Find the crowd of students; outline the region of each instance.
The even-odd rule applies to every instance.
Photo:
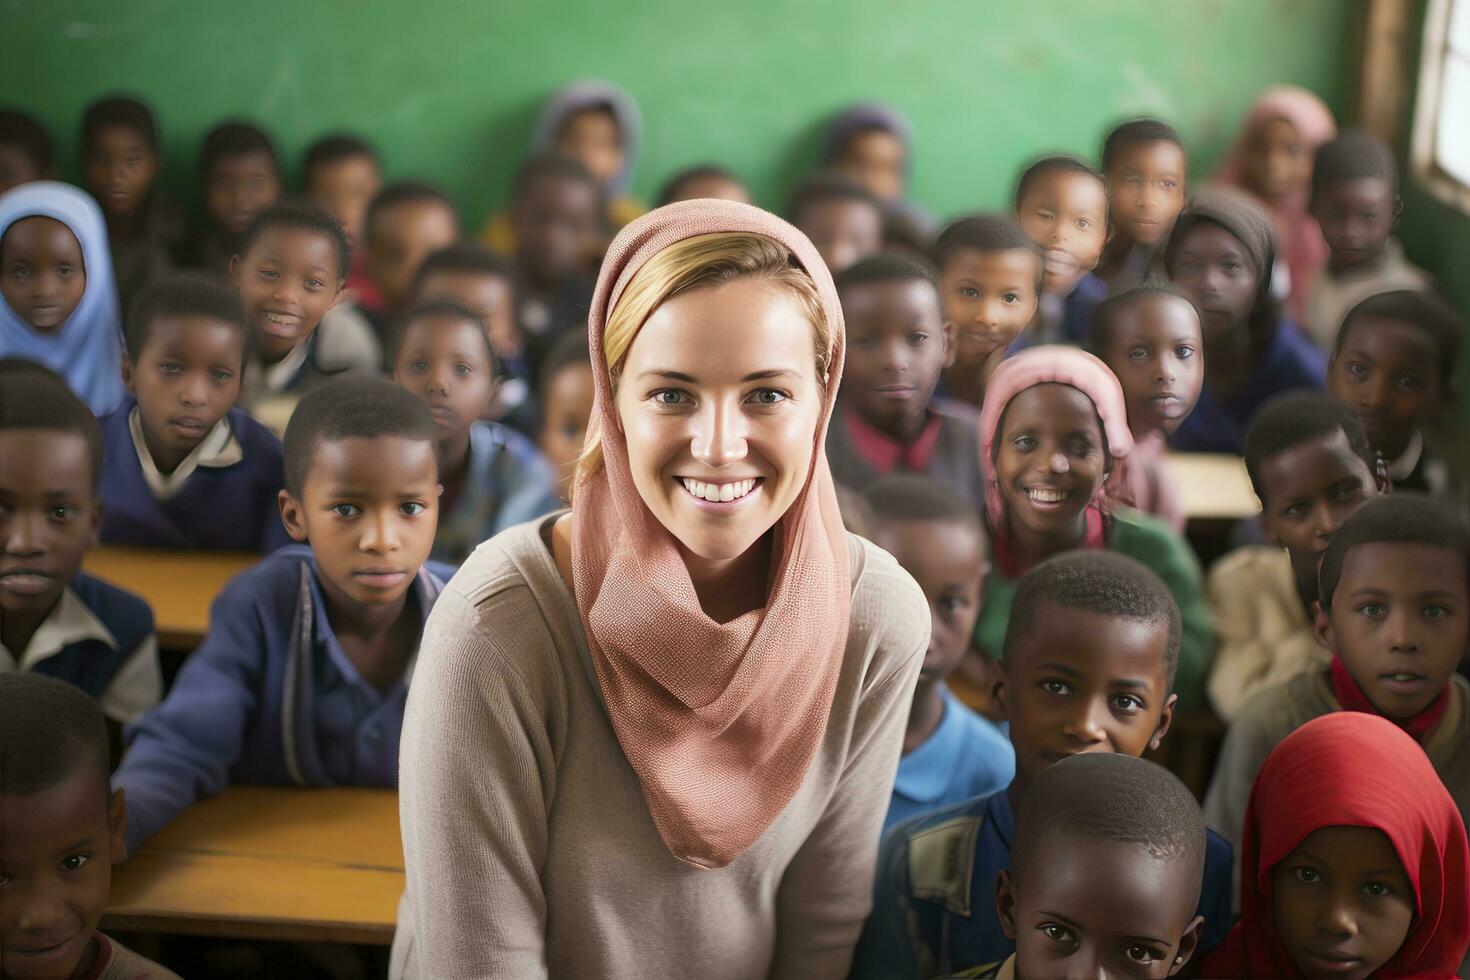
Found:
[[[965,215],[940,225],[906,193],[911,131],[891,108],[857,105],[833,120],[821,170],[795,188],[783,212],[831,271],[845,327],[846,358],[824,445],[846,527],[890,553],[927,598],[930,628],[891,782],[868,787],[886,806],[872,880],[835,883],[872,901],[838,959],[854,978],[1104,976],[1459,976],[1470,950],[1470,685],[1470,493],[1442,442],[1463,323],[1392,235],[1402,208],[1392,151],[1366,131],[1343,129],[1313,94],[1284,86],[1263,93],[1213,180],[1193,172],[1184,142],[1165,121],[1134,118],[1111,130],[1096,156],[1040,156],[1017,177],[1010,213]],[[198,156],[202,219],[191,226],[159,186],[159,126],[146,105],[122,96],[95,102],[83,117],[79,186],[58,181],[45,130],[22,111],[0,111],[0,977],[172,977],[97,931],[114,865],[197,801],[231,784],[397,786],[408,693],[425,624],[449,581],[481,543],[574,502],[601,376],[616,360],[587,329],[599,269],[617,232],[646,209],[628,193],[644,125],[633,99],[612,85],[581,82],[549,99],[506,200],[474,237],[449,196],[425,182],[386,179],[372,145],[339,133],[309,147],[294,196],[270,136],[236,120],[209,132]],[[261,554],[214,600],[208,635],[166,690],[148,604],[81,568],[96,543]],[[1164,459],[1168,450],[1241,454],[1262,509],[1204,575]],[[1178,715],[1208,711],[1230,726],[1202,809],[1175,776],[1140,757],[1161,745]],[[655,203],[750,196],[737,175],[713,163],[671,175]],[[622,744],[649,793],[647,748]],[[737,491],[711,484],[687,492],[716,503]],[[437,842],[404,839],[410,865]]]

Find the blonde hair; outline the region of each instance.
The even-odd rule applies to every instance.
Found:
[[[628,351],[648,317],[667,300],[690,291],[750,279],[774,283],[791,291],[801,312],[811,325],[816,353],[816,377],[819,388],[825,391],[833,344],[832,330],[815,284],[785,246],[766,236],[747,232],[723,232],[686,238],[657,253],[635,272],[607,317],[601,342],[614,396],[617,390],[620,373]],[[595,414],[589,423],[586,439],[576,470],[573,487],[598,474],[604,466],[599,421]]]

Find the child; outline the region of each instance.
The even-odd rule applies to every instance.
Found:
[[[1397,290],[1375,295],[1357,304],[1348,312],[1339,331],[1329,369],[1329,390],[1356,411],[1374,449],[1384,461],[1395,490],[1423,491],[1461,508],[1465,503],[1446,464],[1427,450],[1423,429],[1438,421],[1453,396],[1453,375],[1458,361],[1462,327],[1456,314],[1437,296],[1412,290]]]
[[[1158,119],[1140,118],[1125,122],[1111,130],[1102,148],[1101,165],[1107,181],[1111,235],[1097,274],[1115,291],[1133,286],[1160,272],[1160,260],[1164,245],[1185,203],[1187,160],[1181,139],[1172,127]]]
[[[1011,958],[988,971],[966,973],[962,976],[1009,978],[1061,975],[1166,977],[1178,975],[1200,942],[1202,918],[1192,912],[1199,899],[1206,858],[1206,829],[1197,803],[1181,782],[1161,766],[1123,754],[1083,754],[1060,762],[1039,775],[1019,809],[1011,868],[1000,872],[996,902],[1004,932],[1017,948]]]
[[[0,357],[18,356],[35,361],[57,372],[96,415],[114,410],[124,394],[121,381],[122,325],[103,216],[95,201],[78,188],[56,182],[35,180],[0,196],[0,333]]]
[[[751,203],[748,190],[742,181],[727,169],[716,164],[698,164],[677,172],[666,181],[657,198],[657,207],[684,200],[703,199],[723,199]]]
[[[342,225],[354,255],[361,254],[364,243],[364,230],[368,207],[382,187],[382,171],[376,150],[362,138],[346,133],[337,133],[318,140],[307,149],[302,160],[302,189],[306,199],[332,213]]]
[[[1399,195],[1397,169],[1390,147],[1365,131],[1352,129],[1317,149],[1312,178],[1311,212],[1319,224],[1330,253],[1327,265],[1308,292],[1304,324],[1314,341],[1325,350],[1333,350],[1344,316],[1355,304],[1373,294],[1395,290],[1424,290],[1432,286],[1428,274],[1405,259],[1402,246],[1392,234],[1404,207]]]
[[[365,244],[364,269],[375,295],[359,297],[358,306],[372,319],[385,353],[393,348],[392,327],[413,303],[413,283],[420,264],[429,254],[454,244],[460,236],[458,215],[450,199],[436,188],[419,182],[403,181],[386,186],[370,201],[365,216]]]
[[[134,297],[148,282],[169,272],[173,253],[183,235],[183,217],[177,206],[158,189],[156,181],[160,165],[158,128],[154,116],[145,104],[130,98],[112,97],[91,104],[84,118],[81,143],[86,187],[100,204],[106,216],[113,264],[122,311],[130,311]]]
[[[824,174],[805,180],[793,193],[787,208],[787,218],[809,238],[834,276],[853,264],[882,250],[884,241],[884,215],[882,203],[863,186],[838,175]]]
[[[1107,237],[1108,198],[1104,178],[1086,163],[1072,156],[1055,155],[1042,158],[1024,170],[1018,182],[1015,197],[1016,216],[1026,234],[1043,250],[1045,268],[1037,322],[1014,342],[1011,351],[1038,343],[1064,342],[1080,345],[1085,341],[1088,320],[1094,307],[1108,292],[1107,285],[1092,272],[1102,255]]]
[[[6,828],[0,843],[0,977],[86,977],[101,980],[179,980],[175,973],[147,960],[96,930],[109,900],[113,864],[124,859],[125,793],[108,788],[109,748],[105,719],[88,697],[70,685],[45,676],[0,674],[0,825]]]
[[[594,401],[594,383],[586,333],[572,332],[563,336],[548,352],[540,374],[538,444],[557,474],[561,500],[570,502],[576,465],[583,448]]]
[[[1010,785],[1015,769],[1014,751],[1005,736],[995,725],[964,706],[949,691],[944,682],[966,654],[979,610],[986,563],[984,535],[975,507],[943,485],[925,477],[889,476],[871,485],[864,496],[872,516],[874,542],[892,554],[920,585],[930,603],[932,634],[905,731],[904,746],[884,827],[934,809],[996,792]]]
[[[1462,977],[1463,958],[1470,943],[1470,907],[1466,900],[1470,862],[1462,816],[1426,756],[1406,733],[1384,719],[1354,711],[1314,718],[1288,736],[1268,755],[1251,791],[1241,854],[1242,864],[1253,871],[1242,884],[1242,920],[1203,964],[1204,977]]]
[[[898,223],[913,228],[921,238],[931,238],[937,228],[934,218],[906,197],[911,169],[912,145],[912,126],[897,109],[878,103],[860,103],[844,109],[828,124],[824,154],[824,166],[863,186],[884,205],[886,224]]]
[[[1318,147],[1335,136],[1336,124],[1331,111],[1316,94],[1296,86],[1274,86],[1263,91],[1251,108],[1236,143],[1213,178],[1216,182],[1250,192],[1268,211],[1286,270],[1277,296],[1285,297],[1288,311],[1295,318],[1301,319],[1313,281],[1327,261],[1327,248],[1318,225],[1308,210],[1313,157]]]
[[[185,664],[164,703],[127,731],[129,747],[113,784],[127,793],[130,815],[126,838],[129,854],[196,800],[235,782],[305,786],[350,785],[396,786],[398,743],[408,681],[424,621],[452,570],[426,562],[434,538],[439,492],[433,418],[417,398],[383,378],[343,378],[319,386],[303,397],[286,432],[281,516],[292,538],[309,546],[283,548],[231,581],[212,606],[210,634]]]
[[[1124,462],[1125,501],[1132,507],[1163,519],[1177,532],[1184,531],[1185,517],[1176,489],[1164,470],[1164,444],[1195,408],[1205,377],[1200,317],[1185,295],[1165,283],[1149,281],[1110,296],[1093,313],[1087,346],[1116,374],[1124,394],[1134,447]]]
[[[1207,188],[1192,201],[1178,219],[1165,251],[1165,266],[1172,281],[1190,297],[1200,314],[1205,352],[1205,383],[1195,411],[1175,432],[1170,445],[1180,451],[1240,453],[1247,424],[1261,403],[1274,394],[1298,388],[1321,388],[1325,385],[1326,359],[1289,319],[1282,316],[1270,290],[1275,263],[1275,239],[1267,214],[1242,194]]]
[[[103,713],[115,723],[130,722],[157,703],[163,691],[152,611],[142,599],[80,571],[83,558],[95,537],[101,511],[96,489],[102,466],[102,441],[97,420],[56,376],[42,368],[8,368],[0,373],[0,605],[0,672],[37,672],[69,681],[97,700]]]
[[[596,250],[604,232],[600,186],[584,165],[569,157],[536,157],[524,165],[515,180],[510,216],[515,242],[515,259],[520,275],[518,319],[527,334],[530,370],[536,373],[547,350],[564,331],[585,328],[594,283],[588,276],[588,256]]]
[[[104,453],[101,489],[105,504],[100,539],[116,544],[200,550],[217,549],[268,552],[289,543],[275,502],[283,482],[281,445],[273,434],[234,405],[240,391],[249,331],[239,297],[203,275],[177,275],[148,285],[132,308],[122,375],[131,397],[102,421]]]
[[[903,256],[881,253],[856,263],[835,278],[849,337],[840,407],[827,433],[827,453],[834,480],[860,492],[892,472],[911,472],[930,476],[967,500],[977,516],[984,501],[976,425],[971,419],[930,407],[942,369],[954,361],[950,330],[946,329],[933,271]]]
[[[975,637],[979,650],[993,659],[1004,646],[1015,585],[1025,572],[1044,559],[1073,548],[1119,551],[1148,565],[1166,582],[1182,613],[1184,630],[1176,690],[1182,711],[1202,707],[1204,681],[1213,653],[1213,637],[1203,597],[1199,564],[1185,542],[1158,519],[1115,504],[1122,489],[1118,464],[1133,448],[1122,390],[1113,374],[1094,356],[1071,347],[1045,346],[1024,351],[1002,364],[988,387],[980,421],[983,462],[987,469],[986,521],[995,561]]]
[[[1467,564],[1470,560],[1470,531],[1458,517],[1422,495],[1406,493],[1371,500],[1343,523],[1322,558],[1315,628],[1318,640],[1332,655],[1330,667],[1307,672],[1254,696],[1229,729],[1205,804],[1207,819],[1233,842],[1241,841],[1250,787],[1271,749],[1309,720],[1341,710],[1384,716],[1417,740],[1463,815],[1470,806],[1470,684],[1455,672],[1470,647],[1470,589],[1467,585]]]
[[[510,527],[560,509],[555,473],[530,439],[505,426],[480,419],[497,389],[496,362],[482,323],[474,311],[450,300],[433,300],[412,310],[405,320],[393,378],[429,407],[438,430],[439,481],[444,488],[440,508],[441,513],[431,558],[457,565],[481,542]]]
[[[52,175],[52,152],[50,139],[44,127],[30,115],[14,108],[0,109],[0,195],[23,183],[50,179]]]
[[[873,911],[857,948],[854,978],[920,978],[1006,959],[1015,949],[995,912],[997,874],[1011,866],[1016,806],[1027,800],[1039,777],[1054,764],[1076,753],[1112,752],[1136,757],[1159,747],[1172,721],[1178,698],[1171,692],[1180,655],[1181,621],[1178,608],[1161,580],[1139,562],[1117,554],[1073,551],[1043,562],[1025,576],[1015,597],[1016,628],[1008,633],[1002,659],[1001,697],[1009,718],[1017,771],[1009,789],[902,822],[885,835],[878,862]],[[1229,931],[1229,849],[1218,836],[1210,834],[1199,911],[1205,916],[1204,947],[1217,943]]]
[[[938,269],[945,328],[955,346],[954,364],[944,369],[942,394],[978,409],[983,402],[987,382],[1006,355],[1008,349],[1036,315],[1046,268],[1040,249],[1013,218],[979,215],[958,219],[943,230],[935,246],[935,262]]]
[[[1387,480],[1375,472],[1375,457],[1357,417],[1344,405],[1322,392],[1287,393],[1268,402],[1253,419],[1245,444],[1245,464],[1262,509],[1258,520],[1271,545],[1249,545],[1226,554],[1210,570],[1207,589],[1220,643],[1207,687],[1211,705],[1222,720],[1233,721],[1256,693],[1326,666],[1331,655],[1318,644],[1312,621],[1318,597],[1317,572],[1327,546],[1342,523],[1367,502],[1388,489]]]
[[[185,245],[179,264],[195,267],[218,276],[227,276],[231,260],[241,252],[241,240],[253,220],[280,199],[283,185],[280,166],[273,143],[263,131],[251,124],[235,121],[220,125],[206,136],[198,165],[208,226]]]

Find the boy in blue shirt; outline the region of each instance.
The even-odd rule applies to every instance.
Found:
[[[1003,960],[1016,950],[996,911],[996,879],[1010,864],[1015,809],[1038,774],[1060,760],[1082,752],[1115,752],[1136,756],[1159,746],[1171,722],[1176,696],[1172,692],[1181,635],[1180,613],[1171,595],[1154,573],[1130,558],[1108,551],[1072,551],[1040,563],[1022,579],[1015,598],[1002,659],[1000,701],[1008,714],[1017,770],[1009,789],[899,823],[883,838],[876,873],[874,908],[856,951],[854,978],[924,978]],[[1220,942],[1230,929],[1231,850],[1223,838],[1209,834],[1199,912],[1205,919],[1202,950]]]
[[[229,783],[396,786],[399,738],[407,687],[424,622],[451,571],[425,563],[434,537],[440,491],[433,419],[414,397],[382,378],[346,378],[324,383],[302,397],[285,437],[285,487],[279,500],[282,519],[292,539],[310,545],[285,547],[234,579],[214,603],[206,642],[189,658],[164,703],[126,731],[128,749],[113,785],[126,791],[130,814],[126,843],[130,853],[200,797],[212,795]]]
[[[1015,770],[1014,751],[1004,734],[991,722],[962,704],[946,687],[945,680],[966,654],[979,612],[986,558],[984,536],[976,509],[945,486],[923,477],[894,475],[874,483],[864,495],[876,521],[874,541],[890,553],[914,577],[929,599],[932,624],[931,640],[916,687],[890,806],[883,825],[885,830],[900,821],[944,806],[993,793],[1009,785]]]
[[[275,435],[234,405],[240,393],[248,335],[244,311],[237,296],[212,280],[198,275],[181,275],[153,282],[142,291],[134,305],[127,332],[122,376],[130,397],[102,421],[104,451],[101,491],[105,503],[100,538],[107,543],[169,548],[271,551],[290,542],[279,517],[277,497],[282,485],[282,449]]]
[[[1029,237],[1043,250],[1044,274],[1036,321],[1012,343],[1007,353],[1044,343],[1084,344],[1092,311],[1109,292],[1107,284],[1094,273],[1108,238],[1108,193],[1104,177],[1083,160],[1069,155],[1049,155],[1034,162],[1023,171],[1016,185],[1015,204],[1016,218]]]
[[[85,690],[113,723],[128,723],[159,702],[163,690],[152,611],[142,599],[80,571],[83,558],[94,539],[102,511],[96,493],[102,458],[101,434],[96,418],[59,377],[40,365],[8,358],[0,361],[0,577],[0,672],[34,672],[60,678]]]

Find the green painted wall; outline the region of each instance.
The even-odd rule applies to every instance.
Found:
[[[52,128],[67,175],[75,174],[76,128],[86,102],[109,90],[131,90],[154,104],[164,129],[167,181],[178,191],[191,191],[194,148],[207,127],[225,115],[242,114],[264,122],[291,158],[329,127],[356,129],[380,142],[390,173],[438,180],[457,197],[472,222],[499,201],[527,138],[537,104],[559,83],[576,77],[605,77],[627,86],[642,103],[649,136],[634,190],[647,197],[677,167],[703,160],[721,160],[749,179],[760,202],[777,207],[791,183],[814,159],[820,121],[847,102],[880,96],[910,113],[917,130],[914,195],[940,214],[1003,204],[1017,168],[1027,158],[1054,148],[1091,154],[1109,123],[1124,114],[1154,113],[1175,121],[1196,153],[1195,172],[1207,173],[1256,90],[1286,80],[1317,89],[1335,108],[1342,105],[1354,4],[1341,0],[750,0],[740,3],[645,0],[0,0],[0,100],[30,107]]]

